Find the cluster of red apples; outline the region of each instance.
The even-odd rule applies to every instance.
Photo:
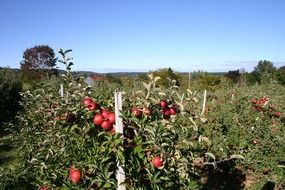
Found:
[[[94,125],[99,126],[103,127],[101,128],[109,132],[114,133],[115,131],[115,126],[114,128],[115,120],[115,116],[114,112],[112,112],[106,109],[101,109],[101,106],[97,103],[93,101],[93,99],[87,97],[83,99],[83,103],[86,109],[90,111],[98,110],[99,112],[94,115],[93,120]]]
[[[171,115],[176,115],[177,113],[177,107],[175,105],[169,106],[168,102],[165,100],[161,100],[159,104],[162,109],[163,118],[165,119],[169,119]]]

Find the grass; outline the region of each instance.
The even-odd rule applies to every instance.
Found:
[[[18,149],[13,143],[12,135],[9,133],[1,131],[0,136],[0,189],[3,190],[31,190],[36,188],[30,184],[26,179],[21,178],[21,174],[17,174],[18,154]]]
[[[5,168],[10,168],[12,169],[17,162],[17,149],[10,143],[14,141],[11,140],[12,137],[11,134],[10,134],[6,132],[2,132],[0,135],[0,167]]]

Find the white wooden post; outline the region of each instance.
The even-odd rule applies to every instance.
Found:
[[[122,134],[122,138],[123,136],[123,121],[121,117],[122,105],[122,92],[115,92],[115,120],[116,122],[115,127],[115,131],[118,133]],[[121,184],[122,183],[125,181],[125,173],[122,165],[119,165],[119,162],[118,165],[117,176],[118,188],[116,189],[121,190],[126,190],[126,189],[125,185]]]
[[[60,95],[63,99],[64,93],[63,88],[63,84],[60,84]]]
[[[122,92],[115,92],[115,114],[116,124],[115,126],[116,132],[121,133],[123,133],[123,121],[121,117],[119,116],[121,116],[122,106]]]
[[[203,105],[201,115],[203,115],[205,111],[206,102],[207,90],[205,90],[204,93],[203,101]]]

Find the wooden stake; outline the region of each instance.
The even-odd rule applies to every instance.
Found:
[[[116,119],[115,130],[116,132],[122,134],[122,138],[123,136],[123,121],[121,117],[122,105],[122,92],[115,92],[115,121]],[[117,178],[118,186],[117,190],[126,190],[126,189],[125,185],[121,184],[125,181],[125,173],[122,165],[119,165],[119,162],[118,164],[118,168],[116,176]]]
[[[60,84],[60,95],[63,99],[64,93],[63,88],[63,84]]]
[[[203,115],[205,111],[206,103],[207,90],[205,90],[204,93],[203,101],[203,105],[201,115]]]
[[[117,132],[122,134],[123,132],[123,121],[121,117],[122,105],[122,92],[115,92],[115,115],[116,123],[115,127],[116,131]]]

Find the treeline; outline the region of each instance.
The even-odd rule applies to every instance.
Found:
[[[230,71],[224,75],[235,83],[245,83],[249,85],[255,84],[259,84],[278,83],[285,85],[285,66],[280,67],[276,68],[272,62],[265,60],[260,60],[256,66],[255,66],[253,71],[249,73],[241,72],[240,70]]]
[[[243,69],[233,70],[226,73],[210,73],[203,71],[196,71],[189,73],[184,73],[176,72],[170,68],[161,69],[147,73],[141,73],[137,75],[129,77],[127,76],[114,76],[111,74],[106,74],[106,80],[112,83],[116,83],[120,85],[129,86],[137,80],[143,80],[143,81],[148,79],[147,74],[151,73],[161,78],[157,84],[160,86],[169,87],[175,80],[175,84],[181,87],[182,89],[189,88],[197,90],[203,89],[212,90],[229,87],[236,85],[257,85],[274,83],[278,83],[285,86],[285,66],[279,67],[281,68],[276,68],[272,62],[265,60],[260,60],[257,64],[252,72],[247,72]]]
[[[105,74],[102,80],[93,84],[101,87],[118,89],[119,88],[140,88],[136,85],[141,81],[148,81],[148,76],[147,75],[151,73],[155,76],[159,76],[160,80],[156,83],[159,86],[167,87],[175,85],[179,86],[183,89],[189,88],[197,90],[201,90],[205,89],[214,91],[216,89],[230,87],[236,85],[249,85],[277,83],[285,85],[285,66],[278,68],[277,69],[271,61],[264,60],[259,61],[252,72],[245,72],[244,69],[236,70],[225,73],[209,73],[202,71],[197,71],[189,73],[182,73],[174,71],[172,68],[164,68],[148,72],[150,73],[126,73],[125,75]],[[21,99],[20,92],[23,90],[31,90],[44,83],[52,80],[57,81],[59,74],[63,72],[56,67],[58,62],[53,49],[46,45],[39,45],[25,50],[23,54],[23,58],[20,64],[20,69],[0,68],[0,125],[4,122],[12,121],[17,111],[21,109],[19,103]],[[88,77],[88,72],[76,73],[85,77]]]

